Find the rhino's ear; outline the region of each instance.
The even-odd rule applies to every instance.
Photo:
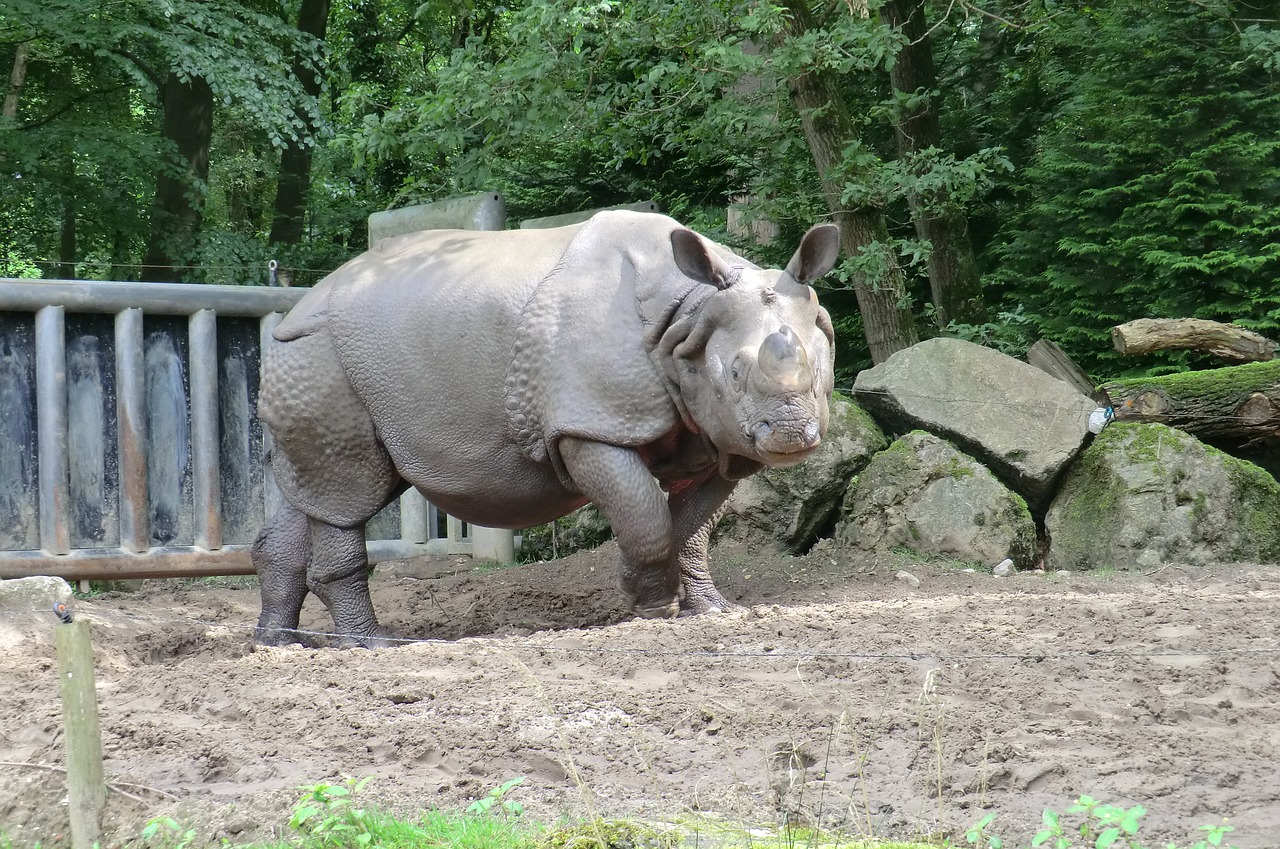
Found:
[[[838,226],[834,224],[820,224],[809,229],[802,239],[800,245],[788,264],[785,272],[797,281],[806,284],[826,274],[835,265],[840,250],[840,234]]]
[[[704,239],[690,230],[682,228],[673,231],[670,236],[674,259],[681,272],[693,279],[723,289],[728,288],[732,281],[732,270],[724,260],[708,248]]]

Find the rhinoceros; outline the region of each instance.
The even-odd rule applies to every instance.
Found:
[[[269,462],[285,500],[251,547],[263,602],[255,639],[268,644],[296,640],[300,610],[308,590],[325,602],[337,631],[355,645],[382,646],[389,637],[376,618],[369,594],[364,524],[410,485],[450,515],[487,527],[524,528],[555,520],[591,500],[612,525],[621,553],[621,588],[639,617],[670,617],[724,610],[730,606],[711,581],[707,565],[710,532],[736,481],[762,468],[792,466],[813,453],[825,432],[833,380],[833,327],[809,283],[829,271],[838,256],[838,229],[829,223],[808,230],[785,271],[762,269],[663,215],[613,210],[577,225],[545,230],[420,232],[388,239],[331,273],[308,292],[278,325],[264,353],[258,412],[275,439]]]

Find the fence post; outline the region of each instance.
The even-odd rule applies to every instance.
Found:
[[[88,622],[84,619],[61,623],[54,629],[65,731],[69,811],[73,849],[91,849],[100,838],[100,820],[106,797],[99,718],[95,687],[92,651]]]

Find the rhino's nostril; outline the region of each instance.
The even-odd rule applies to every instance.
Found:
[[[805,426],[803,430],[803,443],[807,448],[817,444],[820,438],[820,430],[819,423],[815,420],[810,420]]]

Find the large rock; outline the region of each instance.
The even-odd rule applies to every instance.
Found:
[[[728,501],[718,534],[723,537],[745,540],[762,536],[778,542],[789,551],[800,553],[808,550],[822,532],[832,524],[850,481],[869,461],[872,456],[887,445],[887,440],[870,416],[855,403],[835,394],[831,400],[829,428],[819,449],[804,464],[788,469],[765,469],[741,481]]]
[[[889,448],[875,456],[847,492],[834,538],[838,543],[869,551],[886,551],[898,548],[993,566],[1007,557],[1022,569],[1033,565],[1036,551],[1035,523],[1024,500],[1004,486],[987,468],[938,437],[917,430],[895,441]]]
[[[1114,423],[1105,428],[1064,477],[1061,490],[1045,517],[1050,541],[1047,566],[1057,569],[1115,568],[1120,569],[1147,568],[1173,561],[1196,565],[1231,560],[1273,561],[1280,558],[1280,484],[1263,469],[1203,444],[1193,436],[1160,424]]]
[[[1082,448],[1088,435],[1088,417],[1097,404],[1068,384],[1028,364],[991,349],[957,339],[934,338],[895,353],[884,362],[859,374],[854,385],[857,399],[889,432],[900,433],[919,428],[944,437],[983,463],[1039,511],[1048,506],[1060,473]]]

